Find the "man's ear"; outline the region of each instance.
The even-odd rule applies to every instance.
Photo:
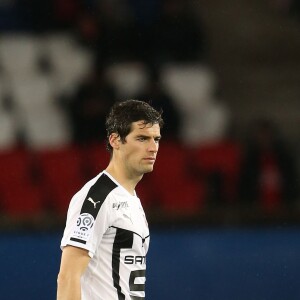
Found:
[[[109,137],[109,142],[112,148],[115,149],[119,149],[120,143],[120,138],[118,134],[116,133],[112,133]]]

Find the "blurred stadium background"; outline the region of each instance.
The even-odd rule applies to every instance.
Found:
[[[152,238],[148,261],[147,298],[154,300],[166,299],[239,300],[300,299],[300,226],[299,178],[300,162],[300,8],[297,0],[210,0],[149,0],[145,2],[134,0],[1,0],[0,5],[0,248],[3,272],[0,283],[1,299],[55,299],[56,281],[60,258],[59,245],[70,197],[90,178],[105,168],[108,158],[105,148],[104,118],[113,102],[131,98],[150,100],[155,107],[163,109],[166,125],[162,132],[163,138],[154,172],[146,175],[138,187],[152,230]]]

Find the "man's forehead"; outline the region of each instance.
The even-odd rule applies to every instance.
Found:
[[[143,131],[154,130],[159,132],[160,131],[160,127],[158,123],[153,123],[155,124],[149,123],[144,122],[146,121],[141,120],[132,123],[132,131]]]

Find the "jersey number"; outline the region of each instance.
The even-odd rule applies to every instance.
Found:
[[[113,245],[112,260],[112,274],[113,278],[114,286],[117,290],[118,296],[118,300],[125,300],[125,296],[121,290],[120,281],[120,276],[119,272],[120,268],[120,259],[121,249],[128,249],[132,248],[133,242],[133,232],[120,228],[116,228],[116,233],[115,240]],[[145,283],[135,283],[136,278],[145,277],[145,270],[135,270],[131,272],[129,278],[129,285],[130,291],[135,292],[145,292]],[[135,296],[131,296],[131,300],[144,300],[144,297]]]
[[[136,278],[145,277],[145,270],[134,270],[136,271],[132,271],[130,275],[129,282],[130,291],[140,291],[145,292],[145,284],[139,284],[135,283],[135,280]],[[134,300],[142,300],[145,298],[143,297],[131,296],[131,299]]]

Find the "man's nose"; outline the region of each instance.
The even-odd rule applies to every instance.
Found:
[[[152,152],[157,152],[158,150],[158,143],[153,139],[152,141],[151,139],[149,145],[148,150]]]

